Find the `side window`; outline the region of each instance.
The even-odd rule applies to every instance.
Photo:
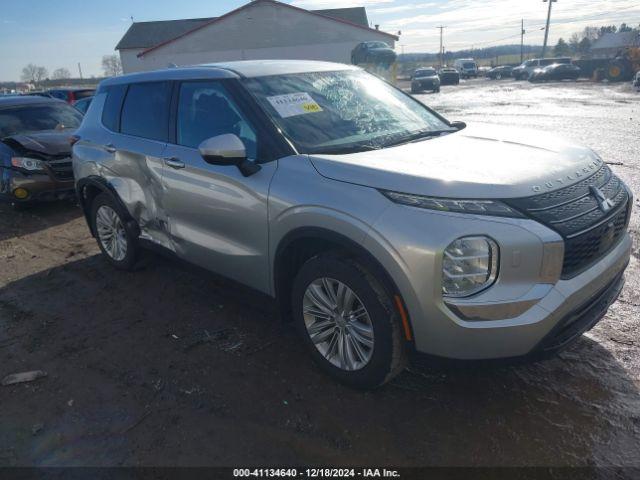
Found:
[[[223,134],[235,134],[242,140],[247,151],[248,158],[257,159],[257,138],[255,130],[222,84],[215,82],[186,82],[181,84],[178,104],[176,138],[179,145],[196,148],[206,139]]]
[[[116,85],[107,89],[107,97],[104,106],[102,116],[102,122],[105,127],[114,132],[120,132],[120,115],[125,94],[127,89],[127,85]]]
[[[153,140],[168,141],[169,104],[171,90],[169,82],[154,82],[150,83],[131,84],[125,98],[121,118],[121,133]]]

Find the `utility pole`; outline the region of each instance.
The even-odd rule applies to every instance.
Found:
[[[443,30],[447,27],[443,26],[438,26],[440,27],[435,27],[440,29],[440,67],[442,68],[444,65],[444,59],[443,34]]]
[[[522,64],[524,61],[524,36],[526,32],[524,28],[524,19],[522,19],[521,26],[521,58],[520,63]]]
[[[547,47],[551,20],[552,6],[553,3],[559,1],[557,0],[543,0],[544,3],[548,2],[549,4],[547,20],[546,25],[544,42],[542,54],[542,58],[545,58],[546,54]]]
[[[83,78],[83,76],[81,67],[81,63],[79,61],[78,63],[78,67],[80,79],[81,81]]]

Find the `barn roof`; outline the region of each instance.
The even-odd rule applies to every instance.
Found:
[[[133,23],[118,44],[115,50],[138,48],[148,48],[155,45],[172,39],[215,19],[215,17],[209,17],[207,18],[200,18],[179,20],[138,22]]]
[[[179,20],[137,22],[133,23],[118,44],[115,50],[127,49],[150,48],[170,41],[215,21],[219,17],[209,17]],[[351,8],[343,8],[316,10],[309,10],[309,12],[329,17],[362,27],[369,28],[367,13],[365,7],[355,7]]]

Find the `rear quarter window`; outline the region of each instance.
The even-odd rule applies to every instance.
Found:
[[[127,89],[127,85],[116,85],[107,89],[107,96],[103,110],[102,118],[102,122],[105,127],[114,132],[120,132],[120,116],[122,105]]]
[[[131,84],[128,89],[122,110],[120,128],[120,133],[160,141],[168,141],[170,96],[171,92],[171,84],[166,82]]]

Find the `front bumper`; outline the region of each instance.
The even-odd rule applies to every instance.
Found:
[[[617,296],[621,287],[619,282],[631,256],[631,237],[626,232],[615,247],[587,270],[571,279],[545,278],[542,273],[547,251],[545,246],[562,241],[558,234],[532,220],[484,218],[452,214],[433,214],[409,208],[399,209],[394,206],[382,215],[374,228],[395,249],[389,254],[377,248],[374,232],[366,246],[381,261],[395,282],[409,313],[415,350],[432,356],[460,360],[490,360],[532,356],[562,348],[597,323]],[[441,293],[442,251],[455,238],[488,232],[501,248],[500,272],[496,283],[486,291],[467,299],[445,299]]]
[[[417,88],[429,90],[432,89],[437,89],[440,85],[439,81],[431,80],[417,80],[413,82],[415,87]]]
[[[445,75],[441,76],[441,85],[444,85],[451,84],[459,82],[460,78],[458,75]]]
[[[58,200],[75,196],[74,181],[72,178],[67,180],[60,180],[47,173],[42,173],[26,174],[14,169],[2,168],[0,171],[2,175],[0,181],[0,201],[15,203],[22,203]],[[28,196],[22,199],[15,197],[14,192],[19,188],[24,189],[28,192]]]
[[[441,311],[449,320],[446,332],[448,342],[439,350],[427,352],[438,356],[462,359],[488,359],[536,356],[554,352],[566,346],[596,324],[604,315],[609,307],[616,299],[622,287],[623,273],[629,263],[631,252],[631,237],[627,233],[615,248],[595,265],[580,275],[569,280],[562,280],[532,296],[529,308],[516,317],[504,320],[476,321],[461,320],[445,303]],[[517,302],[503,302],[501,308]]]

